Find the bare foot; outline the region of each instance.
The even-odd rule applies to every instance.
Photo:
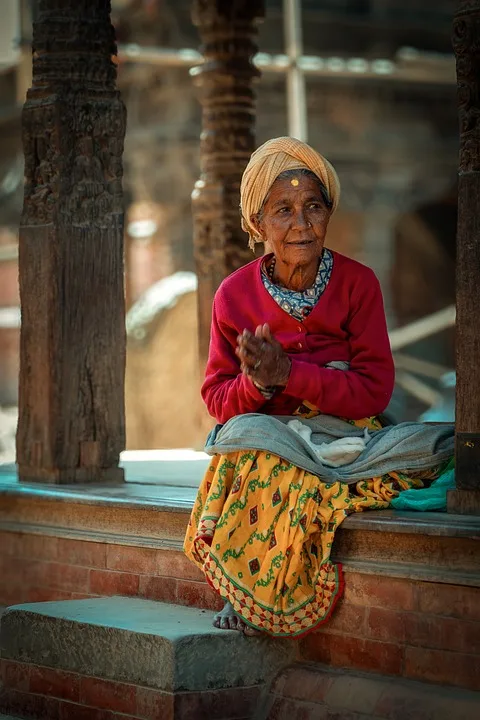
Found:
[[[225,602],[224,608],[214,616],[213,624],[216,628],[228,630],[236,630],[242,632],[246,635],[250,636],[262,634],[258,630],[246,625],[244,621],[235,612],[233,607],[230,602]]]

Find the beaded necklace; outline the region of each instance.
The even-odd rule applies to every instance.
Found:
[[[267,275],[269,279],[272,283],[282,287],[286,290],[289,290],[289,288],[284,288],[285,287],[279,283],[275,283],[273,277],[275,269],[276,263],[276,259],[274,255],[271,260],[270,265],[266,268],[267,272]],[[316,275],[312,284],[312,286],[315,284],[318,271],[318,266],[317,268]],[[306,292],[304,291],[294,291],[297,292]],[[320,261],[321,263],[321,258]]]
[[[270,264],[267,269],[267,274],[269,278],[272,283],[274,282],[273,279],[274,269],[275,271],[276,260],[275,256],[273,256]]]

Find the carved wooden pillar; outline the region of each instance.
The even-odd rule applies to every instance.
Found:
[[[207,359],[213,295],[225,276],[251,260],[253,256],[247,245],[248,239],[240,227],[239,194],[241,177],[249,158],[255,147],[255,98],[252,81],[260,74],[251,62],[256,50],[256,23],[264,14],[264,0],[193,0],[193,20],[199,29],[205,63],[192,72],[200,89],[203,112],[200,154],[201,175],[192,194],[194,221],[194,245],[199,286],[198,291],[199,313],[199,342],[200,362],[203,367]]]
[[[123,263],[122,157],[126,118],[125,109],[116,89],[116,69],[111,57],[116,51],[109,0],[40,0],[33,36],[33,82],[23,110],[23,137],[25,156],[25,196],[20,228],[20,285],[22,316],[19,417],[17,436],[17,460],[21,479],[60,483],[123,480],[123,471],[118,468],[119,453],[124,447],[124,387],[125,345]]]
[[[460,132],[459,186],[459,205],[457,239],[456,295],[457,299],[456,349],[457,361],[456,416],[456,490],[450,492],[448,498],[448,509],[452,512],[480,514],[480,269],[480,0],[459,0],[454,21],[453,44],[456,57]]]

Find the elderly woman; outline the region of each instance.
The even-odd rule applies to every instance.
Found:
[[[422,478],[435,476],[435,470],[453,453],[451,439],[415,456],[406,466],[416,469],[410,475],[395,471],[395,459],[383,466],[377,457],[388,458],[398,445],[398,436],[389,446],[377,416],[385,410],[393,390],[394,372],[380,287],[374,273],[365,266],[325,247],[327,228],[339,201],[340,188],[337,175],[328,161],[304,143],[288,137],[269,141],[252,154],[241,183],[242,226],[250,234],[250,246],[262,241],[270,252],[226,277],[214,298],[210,350],[202,394],[208,409],[220,425],[210,440],[211,463],[199,490],[185,539],[185,552],[204,572],[207,580],[226,602],[224,610],[215,617],[214,624],[220,628],[298,637],[328,619],[343,588],[341,567],[329,561],[335,530],[349,513],[369,508],[385,508],[402,489],[422,486]],[[371,437],[380,432],[375,453],[364,450],[375,444]],[[312,432],[332,442],[314,443]],[[363,457],[361,468],[351,461]]]

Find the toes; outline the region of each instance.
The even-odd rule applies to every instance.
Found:
[[[222,617],[220,623],[220,628],[223,629],[230,629],[229,617]]]
[[[229,618],[229,628],[233,630],[237,630],[237,616],[235,615],[230,615]]]
[[[250,626],[246,626],[244,632],[245,635],[248,636],[254,636],[261,635],[261,631],[258,630]]]
[[[215,616],[212,623],[214,627],[219,628],[220,628],[220,625],[221,619],[219,616]]]

